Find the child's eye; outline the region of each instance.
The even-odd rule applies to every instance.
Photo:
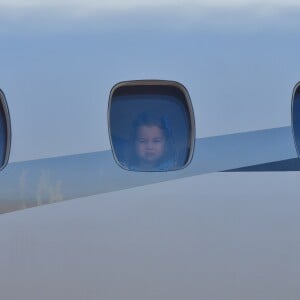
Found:
[[[160,143],[161,141],[161,139],[156,139],[155,138],[154,143]]]
[[[141,143],[145,143],[145,139],[138,139],[138,142]]]

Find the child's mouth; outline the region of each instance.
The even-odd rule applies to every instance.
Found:
[[[145,154],[147,158],[152,158],[156,156],[157,155],[153,152],[146,152]]]

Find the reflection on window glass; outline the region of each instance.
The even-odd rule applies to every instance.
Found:
[[[191,106],[187,93],[179,84],[156,83],[150,84],[136,82],[133,83],[117,85],[113,90],[110,101],[110,128],[112,147],[117,162],[125,169],[136,171],[165,171],[181,169],[189,163],[192,153],[194,140],[193,131],[193,118]]]
[[[2,91],[0,89],[0,169],[1,169],[6,165],[8,158],[10,148],[9,145],[9,132],[10,126],[7,106],[6,103],[5,97]]]
[[[298,84],[295,89],[293,101],[293,108],[292,112],[293,128],[295,144],[297,149],[298,155],[300,154],[300,85]]]

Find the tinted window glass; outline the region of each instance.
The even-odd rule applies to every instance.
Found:
[[[300,150],[300,84],[297,84],[294,91],[292,106],[292,114],[293,128],[295,144],[297,149],[298,154],[299,156]]]
[[[9,116],[8,109],[5,97],[3,92],[0,89],[0,169],[2,169],[7,163],[9,155],[10,149],[10,121]]]
[[[111,94],[109,115],[110,117],[110,131],[112,147],[115,158],[121,167],[129,170],[138,171],[165,171],[181,169],[188,164],[191,159],[194,141],[194,122],[191,105],[188,94],[184,88],[177,83],[170,84],[159,82],[150,83],[140,82],[133,83],[122,83],[114,88]]]

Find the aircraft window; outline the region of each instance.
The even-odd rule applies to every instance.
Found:
[[[11,130],[9,112],[4,93],[0,90],[0,170],[2,170],[6,165],[7,164],[10,152],[10,151]]]
[[[194,116],[190,99],[187,90],[180,84],[176,82],[154,80],[150,81],[133,81],[120,83],[113,87],[110,96],[108,116],[109,114],[109,127],[112,150],[116,161],[123,169],[134,171],[168,171],[182,169],[190,163],[193,152],[195,136]]]
[[[292,122],[294,138],[295,143],[298,155],[299,157],[300,155],[300,81],[295,87],[294,89],[292,103]]]

